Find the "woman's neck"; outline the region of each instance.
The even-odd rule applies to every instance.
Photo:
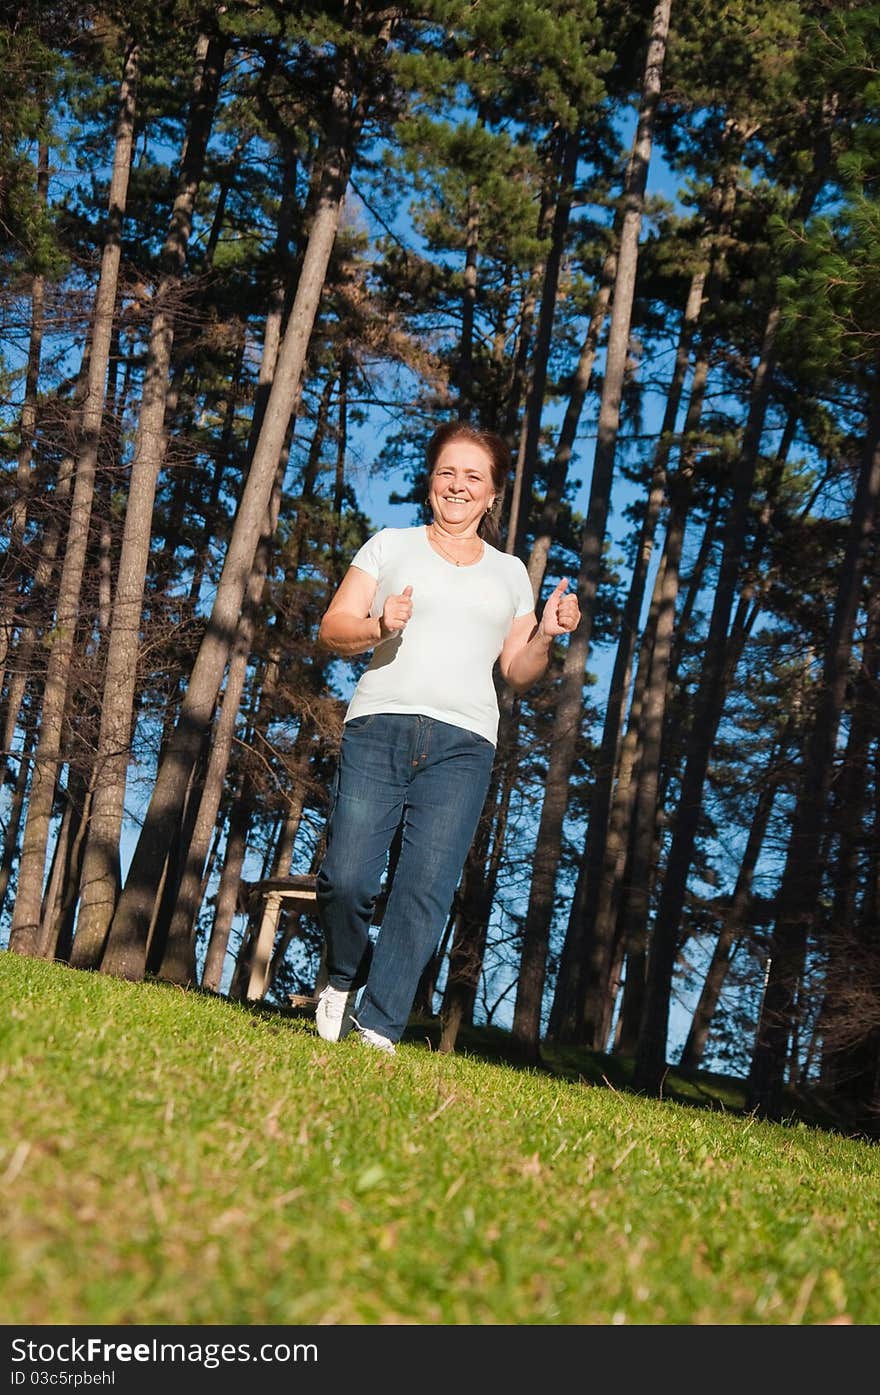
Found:
[[[478,524],[463,524],[464,531],[457,531],[433,521],[428,527],[434,534],[440,536],[444,541],[459,542],[479,540]]]

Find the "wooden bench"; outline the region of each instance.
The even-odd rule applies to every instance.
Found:
[[[264,879],[253,884],[250,889],[247,900],[249,909],[255,912],[261,903],[272,904],[289,910],[296,914],[313,913],[316,905],[316,878],[314,874],[299,874]]]
[[[264,998],[268,983],[268,975],[282,910],[286,909],[294,915],[314,914],[316,906],[316,877],[312,874],[296,874],[262,879],[251,886],[246,897],[247,909],[254,920],[258,920],[245,997],[252,1002]]]
[[[315,915],[317,899],[315,874],[293,874],[265,879],[252,884],[247,896],[247,908],[255,918],[259,913],[260,921],[253,953],[246,997],[250,1000],[261,1000],[266,991],[268,974],[281,912],[285,910],[295,915]],[[380,926],[387,898],[387,885],[377,897],[372,919],[373,925]],[[290,995],[295,1006],[307,1006],[315,1002],[316,998],[303,995]]]

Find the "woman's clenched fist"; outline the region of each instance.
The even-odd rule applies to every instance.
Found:
[[[406,586],[400,595],[391,595],[386,599],[380,619],[380,637],[385,639],[401,632],[411,618],[413,610],[412,600],[413,586]]]

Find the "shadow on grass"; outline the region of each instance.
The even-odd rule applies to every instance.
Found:
[[[513,1046],[510,1033],[495,1027],[461,1027],[455,1051],[518,1069],[530,1069],[558,1078],[644,1097],[644,1092],[634,1090],[632,1083],[634,1064],[633,1058],[542,1041],[538,1063],[524,1063]],[[744,1079],[697,1069],[683,1069],[670,1064],[659,1097],[687,1106],[742,1117],[751,1112],[746,1108],[747,1085]],[[854,1109],[818,1087],[809,1090],[787,1087],[785,1113],[781,1124],[803,1124],[873,1142],[880,1138],[880,1120],[859,1118]],[[438,1050],[441,1027],[439,1019],[413,1019],[403,1037],[407,1041]]]
[[[539,1062],[524,1061],[513,1046],[510,1032],[494,1026],[461,1026],[455,1051],[489,1063],[539,1072],[552,1077],[644,1097],[644,1092],[632,1089],[633,1062],[631,1057],[606,1054],[583,1047],[541,1042]],[[817,1086],[807,1089],[786,1087],[786,1112],[780,1122],[786,1125],[803,1124],[871,1142],[880,1140],[880,1120],[859,1116],[851,1105]],[[746,1117],[746,1080],[698,1069],[684,1069],[671,1064],[663,1081],[660,1098],[693,1108]],[[309,1022],[314,1020],[313,1004],[285,1005],[263,1002],[239,1002],[194,986],[186,991],[228,1003],[244,1013],[276,1022],[286,1019]],[[441,1033],[440,1018],[412,1017],[402,1038],[406,1043],[437,1052]],[[151,981],[179,992],[180,987],[157,979]]]

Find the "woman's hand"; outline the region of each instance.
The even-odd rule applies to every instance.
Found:
[[[541,617],[539,629],[547,638],[575,631],[580,620],[580,611],[576,593],[565,594],[569,585],[568,579],[563,577],[545,603]]]
[[[385,639],[402,632],[412,615],[413,610],[412,601],[413,589],[411,585],[405,587],[401,595],[391,595],[386,599],[380,619],[380,639]]]
[[[540,623],[536,621],[535,612],[514,620],[502,650],[500,664],[502,676],[515,692],[524,693],[543,676],[548,666],[554,640],[557,636],[574,631],[580,620],[580,610],[575,593],[565,594],[569,584],[568,579],[563,579],[556,587],[545,603]]]

